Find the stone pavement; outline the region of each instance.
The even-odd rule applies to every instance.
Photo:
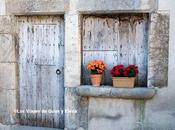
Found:
[[[26,126],[12,125],[14,126],[1,125],[0,123],[0,130],[62,130],[60,129],[48,128],[38,127]]]

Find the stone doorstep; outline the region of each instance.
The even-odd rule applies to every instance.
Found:
[[[0,130],[64,130],[62,129],[50,128],[45,128],[47,127],[43,128],[45,127],[39,127],[27,126],[13,125],[15,126],[11,125],[13,126],[5,125],[0,125]]]

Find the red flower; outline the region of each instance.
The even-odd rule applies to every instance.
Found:
[[[138,67],[134,65],[130,65],[127,67],[125,69],[123,65],[116,65],[118,66],[114,66],[112,70],[110,71],[112,76],[115,77],[134,77],[139,73],[138,68]]]
[[[123,65],[117,65],[116,67],[115,65],[111,71],[111,75],[114,77],[118,76],[122,76],[123,75],[124,67]]]
[[[127,71],[124,71],[123,74],[126,78],[128,75]]]

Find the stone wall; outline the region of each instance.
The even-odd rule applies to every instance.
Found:
[[[18,83],[18,77],[17,73],[18,69],[17,62],[17,46],[15,40],[15,18],[12,16],[1,15],[0,18],[1,23],[0,30],[0,100],[1,98],[0,102],[1,106],[0,107],[1,112],[0,115],[0,119],[1,123],[8,124],[14,124],[16,121],[16,117],[15,113],[13,113],[17,106],[16,101],[17,103],[17,98],[16,96],[18,91],[17,90]],[[4,12],[4,10],[2,10],[1,14],[5,13]],[[3,0],[2,3],[4,3]]]
[[[0,19],[1,23],[0,30],[0,105],[0,122],[4,124],[14,124],[18,122],[14,110],[18,108],[18,52],[18,47],[15,30],[15,15],[47,15],[64,14],[65,18],[65,109],[71,109],[79,111],[75,114],[65,114],[65,129],[72,130],[78,129],[80,130],[87,129],[91,130],[96,129],[104,129],[113,130],[114,128],[120,130],[122,129],[127,130],[140,130],[138,129],[152,130],[156,129],[161,130],[173,130],[175,126],[174,122],[175,118],[175,111],[174,94],[175,90],[174,83],[175,68],[174,66],[175,62],[174,57],[175,43],[174,45],[175,23],[174,15],[175,10],[174,6],[175,2],[172,0],[163,1],[165,0],[129,0],[109,0],[107,4],[105,0],[96,0],[95,2],[92,0],[87,1],[83,0],[16,0],[0,0]],[[159,42],[165,41],[161,47],[162,51],[166,48],[169,48],[169,53],[165,52],[164,58],[169,55],[169,63],[166,58],[162,67],[166,69],[169,68],[169,71],[163,76],[160,74],[162,81],[164,88],[157,88],[157,93],[152,100],[131,100],[104,98],[84,98],[75,94],[74,87],[79,87],[81,83],[81,14],[86,13],[106,13],[129,12],[139,12],[143,13],[145,12],[150,13],[157,12],[156,9],[159,12],[163,12],[165,18],[170,14],[170,39],[167,38],[167,32],[162,32],[158,30],[160,34],[159,36],[160,40],[153,40],[153,46]],[[158,83],[153,83],[157,77],[156,73],[152,73],[151,79],[149,85],[159,87]],[[156,57],[159,65],[162,61],[161,57]],[[156,18],[160,18],[158,14],[155,14]],[[169,40],[169,47],[165,45]],[[70,65],[74,66],[73,70],[69,67]],[[167,83],[167,75],[168,77],[168,86]],[[150,72],[158,72],[156,70]],[[156,39],[153,36],[152,39]]]
[[[168,58],[169,50],[168,52],[169,44],[169,12],[167,11],[159,11],[159,12],[151,14],[149,32],[149,52],[148,75],[148,86],[151,87],[160,87],[167,86],[168,82]]]

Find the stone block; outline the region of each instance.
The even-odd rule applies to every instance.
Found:
[[[15,17],[11,16],[7,16],[5,15],[3,16],[4,15],[0,16],[0,24],[1,22],[0,29],[0,33],[11,33],[9,34],[15,33],[16,29],[15,30],[16,25],[15,27],[16,22],[15,21]]]
[[[165,34],[163,35],[167,34],[168,36],[169,32],[169,23],[170,19],[169,12],[167,11],[160,11],[162,12],[152,13],[151,12],[151,17],[150,30],[150,34],[152,35]]]
[[[1,64],[3,62],[7,63],[7,62],[11,63],[12,62],[16,62],[16,47],[14,37],[10,34],[0,34],[0,60]]]
[[[149,60],[150,58],[151,62],[154,62],[154,60],[158,60],[159,58],[159,60],[164,59],[168,59],[168,51],[169,53],[168,48],[150,48],[149,51]]]
[[[62,13],[61,14],[65,12],[65,9],[68,5],[67,1],[63,0],[6,0],[6,10],[7,14],[23,15],[28,14],[45,14],[43,15],[50,14],[58,14]]]
[[[92,97],[89,99],[88,116],[88,130],[115,130],[113,129],[122,130],[141,130],[142,126],[144,125],[145,119],[145,107],[146,103],[145,100],[124,100],[120,99],[102,98],[96,98]]]
[[[148,86],[151,87],[166,87],[168,84],[168,59],[166,58],[164,59],[156,59],[149,61],[148,70]]]
[[[78,107],[79,116],[79,121],[80,119],[79,127],[81,127],[77,129],[80,130],[87,130],[88,128],[88,109],[89,101],[88,97],[80,97],[79,108]]]
[[[175,114],[174,107],[175,109],[175,104],[174,100],[175,96],[174,92],[175,88],[168,87],[166,88],[156,89],[158,90],[156,96],[151,100],[150,100],[146,103],[145,112],[145,118],[144,129],[142,130],[174,130],[175,126],[174,119],[175,121]],[[151,129],[148,129],[149,128]]]
[[[150,46],[148,47],[152,48],[156,48],[165,49],[167,52],[169,48],[168,49],[169,45],[169,35],[165,34],[166,35],[162,34],[163,35],[159,34],[161,35],[149,35],[149,40]]]
[[[131,88],[115,88],[110,86],[100,87],[100,88],[89,86],[91,85],[84,85],[86,86],[81,86],[76,88],[76,93],[81,96],[86,97],[97,97],[108,98],[112,98],[129,99],[146,99],[144,100],[152,98],[155,94],[155,89],[149,88],[138,87],[130,89]]]
[[[115,130],[113,129],[122,130],[133,130],[137,121],[137,120],[134,101],[128,100],[113,99],[103,98],[91,98],[89,99],[88,118],[88,130]]]
[[[1,0],[0,3],[0,15],[5,15],[5,0]]]
[[[157,8],[157,0],[94,0],[78,0],[77,3],[77,10],[81,12],[88,12],[105,13],[109,13],[126,12],[151,12],[156,10]]]
[[[17,80],[17,67],[16,63],[0,63],[0,90],[16,90]]]
[[[76,94],[74,88],[65,88],[65,128],[69,130],[69,129],[72,130],[77,128],[79,123],[79,115],[78,111],[76,110],[78,110],[79,104],[79,98]],[[77,112],[73,113],[67,111],[77,111]]]
[[[149,41],[149,51],[148,68],[148,86],[151,87],[163,87],[168,85],[168,67],[169,49],[169,13],[166,11],[162,11],[160,12],[151,14],[151,19],[149,37],[148,41]]]
[[[66,14],[65,17],[65,86],[70,87],[75,87],[80,85],[81,75],[81,40],[80,40],[81,38],[80,33],[81,35],[80,25],[81,23],[80,18],[78,14]]]
[[[65,129],[69,130],[82,129],[87,130],[88,126],[88,99],[84,97],[81,97],[76,94],[76,89],[73,87],[67,87],[69,88],[65,88]],[[69,111],[74,111],[73,113],[67,112]]]
[[[0,105],[1,103],[0,108],[0,121],[2,124],[9,125],[15,124],[16,120],[16,114],[15,112],[17,108],[16,107],[16,90],[11,90],[1,89],[0,92]]]

